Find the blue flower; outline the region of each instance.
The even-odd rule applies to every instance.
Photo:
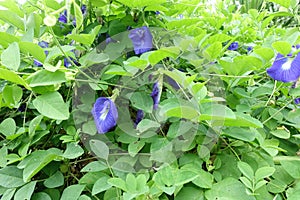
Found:
[[[116,107],[113,101],[110,99],[106,97],[99,97],[96,101],[93,107],[92,112],[98,133],[103,134],[108,132],[114,128],[116,126],[118,118],[118,112]]]
[[[48,48],[49,47],[49,43],[45,41],[41,41],[37,43],[39,44],[38,45],[43,48]],[[42,63],[35,59],[34,60],[34,65],[39,66],[37,67],[41,67],[44,65]],[[45,55],[47,56],[49,52],[50,51],[44,51]]]
[[[140,121],[144,118],[144,114],[143,110],[139,109],[138,111],[137,109],[136,118],[134,124],[135,128],[137,126]]]
[[[282,54],[278,53],[272,66],[269,68],[267,70],[268,75],[272,78],[279,81],[284,82],[292,82],[297,80],[300,76],[300,54],[299,52],[293,60],[290,56],[283,56]]]
[[[232,50],[233,51],[237,50],[239,46],[238,43],[239,42],[233,42],[233,44],[232,42],[228,48],[228,50]]]
[[[130,31],[129,36],[129,37],[132,41],[135,53],[136,54],[138,55],[151,50],[153,46],[152,43],[152,35],[148,27],[144,26],[143,27],[134,29]]]
[[[155,82],[153,86],[151,96],[153,100],[153,108],[155,111],[158,107],[160,100],[160,91],[158,82]]]
[[[252,46],[248,46],[247,49],[248,53],[249,52],[253,50],[253,47]]]
[[[87,6],[86,5],[82,5],[81,8],[82,15],[84,15],[85,16],[87,12]]]
[[[67,17],[67,10],[64,10],[60,15],[58,19],[59,22],[66,24],[68,20]]]

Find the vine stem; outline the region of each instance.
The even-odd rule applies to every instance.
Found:
[[[263,122],[261,123],[264,124],[270,120],[279,113],[290,104],[293,100],[292,98],[290,101],[289,101],[282,107],[276,112]]]

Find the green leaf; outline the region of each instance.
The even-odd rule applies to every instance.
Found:
[[[254,140],[256,136],[257,130],[253,129],[245,128],[233,127],[232,127],[225,129],[222,133],[222,135],[228,136],[233,138],[248,142],[254,141]]]
[[[69,38],[78,42],[86,45],[90,45],[94,42],[95,38],[96,37],[98,33],[101,28],[101,25],[96,26],[89,34],[77,34],[75,33],[67,35],[67,38]]]
[[[197,105],[195,102],[196,106],[191,102],[179,99],[173,99],[175,98],[171,99],[168,99],[162,102],[161,104],[162,104],[161,108],[159,112],[160,116],[175,117],[187,119],[195,119],[200,116],[199,112],[199,109],[197,109]]]
[[[247,194],[245,189],[244,185],[237,180],[233,178],[226,178],[221,181],[215,184],[213,184],[212,189],[209,190],[205,192],[205,197],[209,200],[223,199],[237,200],[243,199],[244,200],[255,200],[255,197]]]
[[[160,124],[158,122],[147,119],[143,119],[143,120],[139,122],[137,126],[137,130],[141,133],[142,133],[149,129],[154,128],[156,129],[160,127]]]
[[[22,170],[19,169],[15,166],[7,166],[7,167],[0,169],[0,186],[7,188],[14,188],[19,187],[25,184],[25,183],[22,178]]]
[[[270,132],[270,133],[275,136],[279,138],[285,139],[289,139],[290,137],[290,132],[286,130],[282,129],[278,129],[276,130]]]
[[[69,186],[66,188],[64,190],[60,199],[63,200],[73,200],[78,199],[81,193],[85,187],[85,185],[81,185],[77,184],[78,185],[73,185]]]
[[[108,176],[104,176],[97,180],[93,186],[92,191],[92,195],[95,195],[102,192],[107,190],[111,188],[112,187],[108,182],[109,177]]]
[[[54,47],[50,49],[49,48],[49,53],[47,57],[46,58],[45,62],[48,62],[62,55],[62,51],[68,54],[68,52],[69,52],[74,49],[76,48],[73,46],[68,45],[64,45],[64,46],[59,47],[61,48],[55,47]]]
[[[1,10],[0,15],[0,20],[2,20],[7,23],[12,25],[22,30],[24,30],[24,21],[15,13],[8,10]]]
[[[275,172],[275,168],[273,167],[262,167],[258,169],[257,170],[255,173],[255,178],[256,182],[259,180],[263,179],[270,176]]]
[[[55,188],[63,185],[64,183],[64,178],[63,174],[59,171],[57,171],[57,172],[45,180],[44,183],[45,187],[50,188]]]
[[[179,47],[167,47],[151,52],[151,53],[148,58],[149,61],[152,66],[153,66],[165,58],[169,57],[174,58],[175,58],[179,55],[180,51]]]
[[[17,42],[14,42],[8,46],[8,48],[3,51],[1,55],[1,59],[2,65],[6,66],[9,69],[14,71],[18,71],[20,64],[20,51],[19,46]]]
[[[122,189],[123,191],[127,191],[126,185],[124,180],[120,178],[109,178],[107,182],[112,186]]]
[[[27,200],[31,199],[31,197],[34,191],[35,187],[37,181],[33,181],[23,186],[19,189],[17,191],[14,196],[14,200]]]
[[[136,193],[137,184],[135,176],[133,174],[129,173],[128,175],[127,173],[126,180],[125,184],[126,186],[127,191],[126,189],[126,191],[133,194]]]
[[[299,179],[300,177],[300,160],[280,160],[280,163],[285,171],[291,176],[295,179]]]
[[[222,50],[222,43],[218,41],[219,42],[216,42],[212,44],[207,48],[206,48],[204,52],[204,56],[209,60],[211,61],[219,57]]]
[[[44,61],[46,57],[45,52],[44,54],[44,49],[43,49],[38,45],[31,42],[26,42],[23,41],[19,42],[20,51],[23,53],[27,53],[31,54],[34,58],[41,62],[45,62]]]
[[[277,41],[273,43],[272,46],[272,47],[276,49],[276,51],[284,55],[286,55],[290,53],[292,48],[291,44],[287,42],[283,41]]]
[[[153,0],[149,1],[137,0],[130,0],[132,1],[124,0],[116,0],[119,2],[131,8],[141,8],[152,5],[158,5],[166,2],[166,0]]]
[[[248,178],[244,177],[240,177],[240,179],[245,186],[250,189],[252,189],[253,188],[252,183]]]
[[[108,159],[109,151],[109,147],[103,142],[99,140],[90,140],[89,145],[90,143],[90,147],[93,153],[100,158],[107,160]]]
[[[6,69],[0,68],[0,79],[3,79],[20,85],[24,86],[26,89],[31,90],[31,89],[25,80],[20,77],[20,76],[16,74],[16,72]]]
[[[152,111],[153,105],[153,101],[150,95],[145,93],[146,92],[136,92],[131,95],[130,99],[132,106],[138,109],[140,109],[148,113],[151,113]]]
[[[36,174],[42,169],[49,163],[55,159],[57,159],[59,155],[56,154],[49,150],[37,150],[39,151],[35,151],[29,155],[29,156],[23,163],[21,162],[18,167],[24,167],[23,174],[23,179],[26,183],[27,182]],[[25,164],[24,165],[24,166],[21,165]]]
[[[236,119],[225,119],[224,124],[226,126],[232,126],[247,127],[262,128],[263,126],[263,124],[258,120],[254,118],[249,115],[241,113],[235,113]]]
[[[292,0],[268,0],[270,1],[278,4],[286,8],[289,8],[291,1]]]
[[[231,119],[235,119],[236,117],[232,110],[226,106],[219,104],[211,104],[207,103],[203,105],[203,108],[201,108],[201,112],[202,111],[200,115],[199,120],[220,120]]]
[[[239,169],[242,173],[242,174],[248,178],[248,179],[253,180],[254,176],[254,172],[250,165],[249,164],[245,162],[239,161],[237,164]]]
[[[84,152],[83,148],[78,144],[74,142],[69,142],[71,143],[67,143],[67,147],[63,155],[62,156],[68,159],[73,159],[77,158],[83,154]]]
[[[129,155],[133,157],[144,147],[145,143],[144,141],[138,141],[130,143],[128,147],[128,151]]]
[[[7,189],[3,194],[1,198],[1,200],[11,200],[14,195],[14,194],[16,190],[16,188],[10,188],[12,189]]]
[[[2,148],[0,150],[0,167],[2,168],[6,167],[7,163],[7,159],[6,157],[8,153],[8,150],[6,146],[2,146]]]
[[[1,133],[7,137],[12,135],[15,134],[16,130],[16,124],[13,118],[8,118],[4,120],[3,120],[0,125],[0,133]]]
[[[199,170],[198,174],[197,172],[197,177],[192,182],[199,187],[204,188],[211,188],[213,183],[213,177],[211,173],[210,175],[210,173],[203,170]]]
[[[56,92],[51,92],[53,93],[47,93],[39,96],[35,99],[33,100],[33,104],[36,109],[43,115],[52,119],[61,120],[65,120],[69,118],[69,105],[64,102],[62,97],[60,93]]]
[[[45,192],[37,192],[39,193],[34,193],[31,200],[51,200],[51,197]]]
[[[126,68],[122,68],[124,67],[117,65],[113,64],[108,67],[108,70],[105,71],[105,74],[119,75],[124,76],[131,76],[133,75],[129,72],[124,69]]]
[[[47,70],[40,70],[30,75],[27,79],[27,80],[29,83],[30,87],[44,86],[51,85],[59,84],[65,82],[66,82],[65,72],[59,71],[51,72]]]
[[[95,172],[102,171],[108,169],[108,168],[107,164],[101,161],[95,161],[91,162],[88,164],[82,169],[81,168],[81,172]]]
[[[0,36],[1,40],[0,41],[0,45],[1,45],[5,48],[6,48],[10,45],[9,44],[16,42],[20,41],[19,40],[18,38],[8,33],[4,32],[0,32]]]
[[[3,91],[3,99],[7,106],[11,108],[18,108],[20,103],[20,101],[22,98],[23,92],[22,88],[16,85],[6,85]]]
[[[204,195],[202,190],[197,187],[184,186],[175,197],[175,200],[184,200],[182,199],[191,200],[204,200]]]
[[[83,21],[83,17],[80,6],[77,5],[75,1],[73,1],[74,13],[75,13],[76,25],[76,29],[79,29],[82,25]]]
[[[41,121],[43,118],[43,116],[41,115],[36,116],[33,120],[32,119],[29,125],[28,135],[32,138],[33,137],[38,126],[41,122]]]

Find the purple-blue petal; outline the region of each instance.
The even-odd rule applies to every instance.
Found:
[[[64,10],[59,16],[58,21],[65,24],[67,23],[67,10]]]
[[[42,67],[44,65],[42,63],[35,59],[34,60],[34,65],[36,65],[38,67]]]
[[[233,51],[237,50],[239,46],[238,43],[239,42],[233,42],[233,44],[232,42],[228,48],[228,50],[232,50]]]
[[[300,105],[300,98],[295,98],[294,101],[294,103],[298,105],[299,103]]]
[[[289,68],[284,70],[283,65],[287,62],[292,58],[286,57],[285,57],[281,54],[278,53],[272,66],[269,68],[267,70],[268,75],[275,80],[277,80],[283,82],[291,82],[295,81],[299,78],[300,74],[300,53],[298,53],[291,63]]]
[[[37,43],[39,44],[38,45],[43,48],[48,48],[49,47],[49,43],[45,41],[41,41]]]
[[[86,5],[82,5],[81,8],[82,15],[86,15],[87,11],[87,6]]]
[[[116,107],[113,101],[110,99],[106,97],[99,97],[96,101],[93,107],[92,112],[98,133],[103,134],[108,132],[114,128],[116,126],[118,118],[118,112]]]
[[[151,96],[153,100],[153,108],[155,111],[158,107],[160,100],[160,91],[158,82],[155,82],[153,86]]]
[[[132,41],[135,53],[136,54],[138,55],[146,52],[151,50],[153,46],[152,41],[152,35],[148,27],[144,26],[143,27],[134,29],[130,31],[129,36],[129,37]]]
[[[135,128],[137,126],[140,121],[144,118],[144,111],[140,109],[138,111],[137,109],[136,118],[134,124]]]

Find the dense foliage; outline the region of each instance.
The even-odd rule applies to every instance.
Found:
[[[300,89],[299,85],[300,63],[299,0],[206,1],[202,0],[88,0],[77,1],[31,0],[21,1],[5,0],[0,2],[0,51],[1,57],[0,76],[0,200],[16,199],[53,200],[78,199],[82,200],[113,199],[228,199],[232,200],[261,199],[292,200],[300,199],[300,160],[299,156],[300,134]]]

